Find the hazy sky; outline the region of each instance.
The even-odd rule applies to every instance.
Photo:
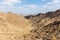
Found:
[[[0,12],[12,12],[22,14],[34,14],[42,12],[53,11],[60,8],[60,0],[0,0]]]

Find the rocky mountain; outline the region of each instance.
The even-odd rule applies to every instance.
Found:
[[[36,14],[38,15],[26,16],[25,18],[30,20],[29,23],[35,28],[30,31],[31,33],[29,37],[31,40],[60,40],[60,9],[58,10],[57,10],[53,12],[49,12],[42,14],[44,13]],[[27,37],[27,39],[28,39],[28,38]]]
[[[36,15],[20,16],[22,15],[20,15],[11,13],[11,12],[6,13],[6,14],[2,12],[0,12],[0,40],[60,40],[60,9],[57,10],[52,12],[42,13],[40,13]]]

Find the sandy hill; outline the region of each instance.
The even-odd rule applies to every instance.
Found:
[[[30,32],[29,32],[32,28],[30,24],[28,22],[23,16],[11,13],[11,12],[6,13],[6,14],[2,12],[0,12],[0,40],[19,40],[15,38],[19,36],[21,36],[26,34],[30,34]]]

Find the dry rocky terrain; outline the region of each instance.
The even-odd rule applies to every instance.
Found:
[[[23,16],[16,14],[14,14],[10,12],[6,13],[6,14],[2,12],[0,12],[0,40],[60,40],[60,9],[53,12],[41,13],[40,13],[36,15]]]
[[[2,12],[0,12],[0,40],[19,40],[18,37],[26,34],[30,34],[30,32],[29,32],[32,28],[30,24],[28,22],[23,16],[11,13],[12,12],[7,12],[9,13],[5,14]]]
[[[31,21],[28,22],[33,26],[31,27],[33,27],[35,28],[30,31],[31,33],[29,37],[27,38],[26,36],[27,40],[30,38],[30,40],[60,40],[60,9],[58,10],[57,10],[53,12],[49,12],[45,13],[46,14],[41,13],[37,15],[32,15],[24,17]]]

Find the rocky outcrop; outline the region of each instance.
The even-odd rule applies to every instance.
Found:
[[[58,10],[57,10],[53,12],[48,12],[44,14],[41,14],[35,15],[32,17],[29,16],[30,22],[29,23],[35,28],[30,31],[31,33],[29,37],[32,39],[30,40],[60,40],[60,9]],[[26,36],[26,38],[27,38],[27,37]]]

